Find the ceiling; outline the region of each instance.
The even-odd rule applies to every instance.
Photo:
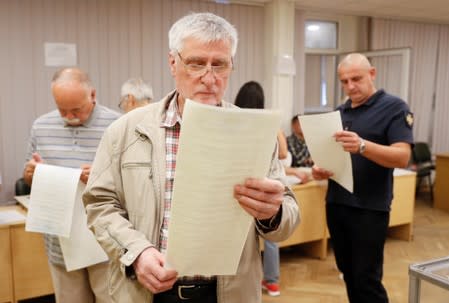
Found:
[[[293,0],[296,4],[296,8],[316,12],[329,12],[347,15],[368,16],[410,20],[424,22],[449,24],[449,0],[429,0],[425,1],[421,0]],[[269,2],[271,0],[249,0],[245,1],[229,1],[236,2],[256,3],[261,4]]]

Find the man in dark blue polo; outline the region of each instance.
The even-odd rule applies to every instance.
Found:
[[[376,89],[373,82],[377,73],[365,56],[358,54],[349,54],[338,65],[338,75],[342,86],[349,99],[338,108],[341,114],[344,130],[335,134],[336,141],[341,143],[344,150],[351,153],[355,192],[351,193],[330,178],[326,199],[327,220],[338,268],[343,274],[350,303],[388,302],[387,292],[382,284],[383,262],[383,253],[389,220],[389,215],[393,189],[393,169],[397,167],[406,167],[410,158],[413,141],[412,129],[413,117],[404,101],[381,90]],[[314,179],[328,179],[333,173],[315,166],[312,171]]]

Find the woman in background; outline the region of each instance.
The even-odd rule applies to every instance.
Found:
[[[279,280],[280,270],[280,266],[279,249],[277,243],[268,240],[264,240],[263,268],[264,274],[264,278],[262,282],[262,288],[271,296],[279,296],[280,294]],[[254,81],[251,81],[244,84],[240,89],[235,100],[235,105],[242,108],[251,108],[264,109],[264,93],[260,84]],[[280,130],[278,134],[279,159],[286,159],[288,152],[286,139],[281,130]]]

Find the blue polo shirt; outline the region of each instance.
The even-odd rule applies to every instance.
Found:
[[[355,108],[351,108],[351,100],[345,101],[347,102],[337,108],[341,114],[343,126],[346,130],[352,131],[358,134],[362,138],[383,145],[389,145],[399,142],[404,142],[413,144],[413,136],[412,131],[413,117],[409,110],[408,105],[402,100],[397,97],[388,94],[383,90],[379,90],[373,95],[362,105]],[[393,197],[393,169],[381,166],[359,154],[351,154],[353,176],[354,182],[354,194],[349,192],[333,180],[329,179],[329,184],[326,199],[327,203],[331,203],[342,204],[354,207],[373,210],[390,211],[391,202]]]

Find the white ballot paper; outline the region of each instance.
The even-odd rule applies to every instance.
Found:
[[[244,244],[251,226],[253,226],[254,218],[244,211],[233,196],[233,189],[236,184],[242,184],[247,177],[264,178],[269,171],[270,163],[276,142],[276,134],[280,127],[280,113],[275,111],[216,107],[202,104],[187,100],[184,109],[177,159],[166,254],[167,262],[166,266],[177,270],[180,276],[203,275],[234,275],[237,270]]]
[[[306,143],[314,163],[319,167],[330,171],[334,174],[331,178],[352,193],[353,191],[353,181],[351,157],[349,152],[344,151],[340,143],[336,142],[333,136],[337,131],[343,131],[340,113],[339,111],[334,111],[329,113],[309,115],[305,116],[299,116],[301,127],[303,131]]]
[[[8,211],[4,211],[0,212],[0,225],[3,224],[9,224],[18,222],[22,222],[24,221],[26,217],[21,213],[16,210],[6,210]]]
[[[76,198],[74,205],[72,226],[71,231],[70,238],[59,237],[60,242],[67,271],[77,270],[78,269],[87,267],[95,264],[107,261],[108,257],[102,248],[96,240],[92,232],[87,227],[87,218],[82,201],[82,194],[85,188],[83,183],[79,182]]]
[[[14,199],[21,204],[24,208],[28,209],[29,207],[30,196],[28,195],[21,195],[19,196],[14,196]]]
[[[42,164],[38,164],[35,169],[31,188],[30,199],[25,229],[27,231],[38,232],[67,237],[69,237],[72,224],[72,217],[77,188],[81,172],[81,169],[76,169],[50,165]]]

